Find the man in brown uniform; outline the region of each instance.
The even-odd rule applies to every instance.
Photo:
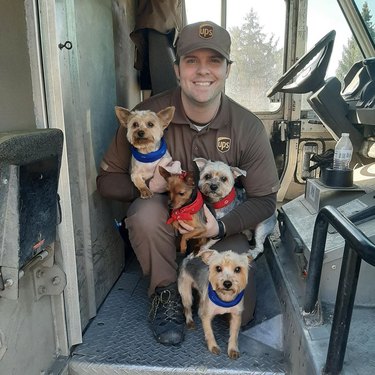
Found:
[[[177,56],[175,64],[175,71],[180,83],[179,87],[152,97],[138,105],[135,109],[149,109],[157,112],[168,106],[176,106],[175,116],[166,131],[165,138],[170,153],[174,161],[180,161],[183,170],[193,170],[193,158],[201,157],[215,161],[219,160],[247,171],[247,176],[239,178],[248,196],[246,201],[218,221],[207,209],[207,237],[222,238],[214,247],[218,250],[231,250],[242,252],[249,250],[248,241],[241,231],[255,226],[274,213],[276,206],[276,195],[279,183],[275,164],[268,137],[262,122],[252,113],[232,100],[224,94],[225,81],[230,71],[230,37],[228,31],[209,21],[188,25],[181,31],[177,44]],[[184,337],[184,319],[179,295],[177,290],[176,235],[171,225],[166,224],[169,214],[166,194],[157,194],[165,192],[165,182],[158,173],[149,182],[150,189],[156,194],[150,199],[140,199],[138,191],[131,182],[129,171],[131,156],[125,128],[119,127],[113,141],[103,159],[96,186],[103,197],[124,201],[132,201],[125,221],[131,243],[144,274],[150,276],[149,295],[152,299],[151,314],[151,328],[158,342],[168,345],[180,344]],[[252,319],[255,306],[255,292],[253,268],[249,272],[249,281],[245,296],[244,325]],[[184,223],[180,223],[182,232],[190,229]]]

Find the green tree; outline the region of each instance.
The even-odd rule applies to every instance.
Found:
[[[273,34],[267,36],[263,31],[263,26],[260,25],[257,14],[252,8],[246,16],[244,24],[240,27],[234,27],[229,30],[231,34],[232,40],[231,57],[234,62],[231,68],[231,72],[227,82],[226,91],[228,95],[249,109],[257,110],[269,110],[269,100],[266,96],[267,90],[275,83],[282,73],[282,49],[277,47],[278,42]]]
[[[353,35],[348,41],[346,46],[344,46],[340,62],[336,71],[336,75],[339,80],[343,82],[345,76],[353,65],[355,63],[363,59],[363,56]],[[372,17],[367,1],[363,5],[361,13],[363,19],[367,27],[372,38],[375,40],[375,30],[374,25],[371,21]]]

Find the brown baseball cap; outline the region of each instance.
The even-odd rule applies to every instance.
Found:
[[[231,39],[228,31],[215,23],[208,21],[204,21],[186,25],[182,30],[177,41],[177,55],[181,57],[195,50],[205,48],[211,49],[216,51],[219,53],[229,61],[230,61],[230,55]]]

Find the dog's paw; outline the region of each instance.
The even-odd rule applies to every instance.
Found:
[[[147,199],[152,197],[153,195],[152,191],[148,189],[143,189],[141,190],[140,191],[140,197],[143,199]]]
[[[240,352],[237,350],[233,349],[229,349],[228,351],[228,355],[230,359],[238,359],[240,356]]]
[[[214,354],[217,355],[221,354],[220,353],[220,348],[217,346],[212,346],[213,347],[209,348],[209,351]]]
[[[249,250],[249,254],[251,255],[254,260],[263,252],[261,250],[254,248],[256,249]]]
[[[251,230],[247,229],[243,230],[242,232],[246,237],[249,242],[252,240],[253,236],[253,234]]]
[[[188,322],[187,323],[187,329],[190,330],[195,330],[196,327],[194,321],[190,321]]]

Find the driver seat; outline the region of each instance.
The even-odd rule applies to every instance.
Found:
[[[361,148],[363,137],[361,133],[357,130],[349,120],[347,116],[348,114],[348,105],[342,97],[341,94],[341,84],[337,77],[331,77],[326,80],[324,85],[310,95],[310,96],[307,100],[309,104],[324,124],[327,129],[336,141],[339,139],[342,133],[349,133],[353,146],[353,151],[358,153]]]

